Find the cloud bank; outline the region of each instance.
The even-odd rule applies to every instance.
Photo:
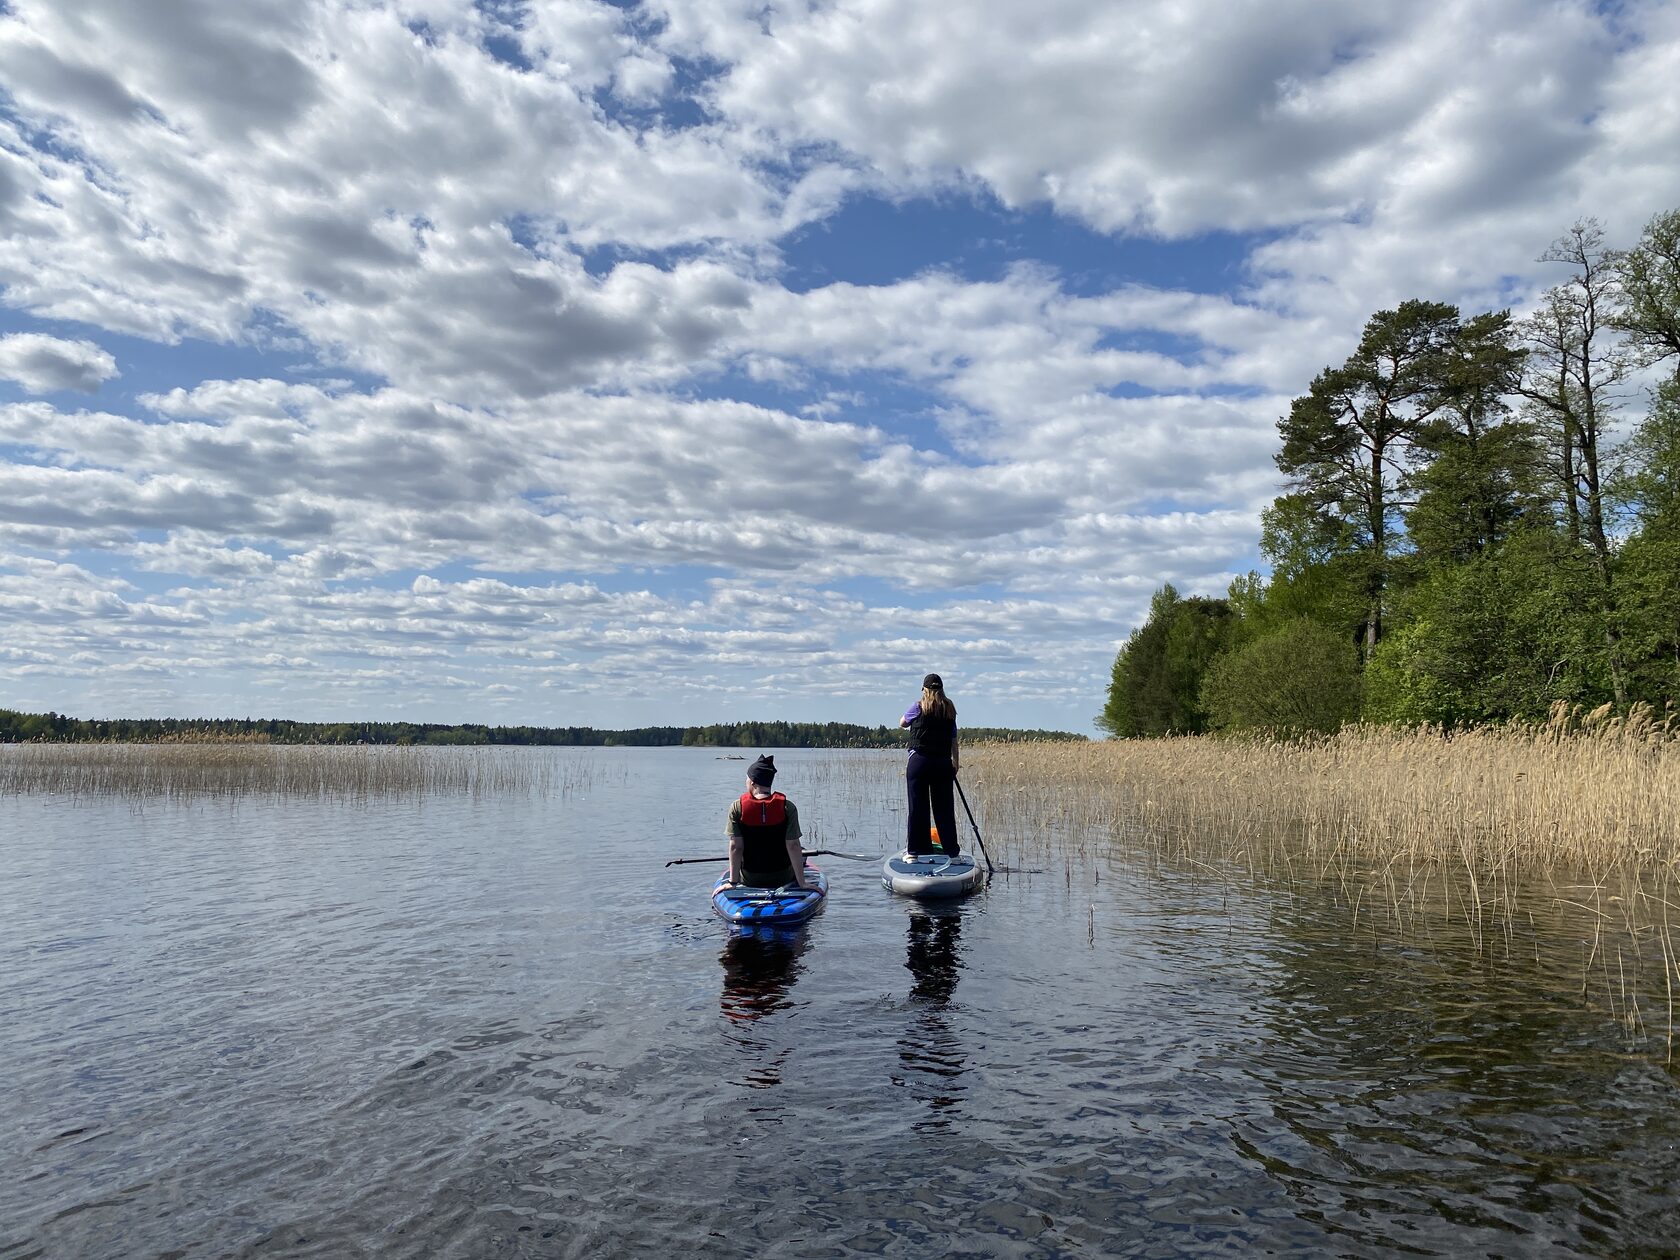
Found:
[[[1161,581],[1212,594],[1256,563],[1257,512],[1275,492],[1275,420],[1318,369],[1348,352],[1369,312],[1411,297],[1519,307],[1552,279],[1535,257],[1576,216],[1595,212],[1621,241],[1680,199],[1680,13],[1662,3],[1183,4],[770,4],[474,4],[461,0],[169,5],[13,0],[0,25],[0,528],[0,704],[88,713],[271,714],[624,725],[762,717],[889,721],[922,671],[939,668],[976,722],[1089,729],[1113,654]]]

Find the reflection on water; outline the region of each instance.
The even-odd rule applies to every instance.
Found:
[[[725,1017],[738,1023],[752,1023],[792,1005],[788,991],[801,970],[796,961],[810,947],[806,930],[802,927],[791,929],[747,929],[730,932],[720,957],[724,975],[720,1004]]]
[[[796,1006],[789,992],[802,969],[799,960],[809,947],[808,925],[787,928],[758,927],[730,930],[720,957],[724,975],[719,1008],[729,1026],[727,1034],[745,1064],[737,1083],[752,1089],[770,1089],[781,1085],[792,1044],[774,1037],[767,1026],[759,1029],[760,1022]]]
[[[964,1091],[958,1079],[965,1073],[965,1057],[952,1023],[953,997],[962,969],[960,946],[962,907],[918,904],[909,907],[905,967],[911,972],[907,1026],[899,1042],[899,1057],[905,1072],[894,1083],[909,1087],[929,1108],[933,1115],[914,1126],[919,1129],[943,1128],[951,1123],[946,1113],[960,1106]]]
[[[959,948],[962,921],[960,907],[927,907],[918,905],[910,908],[906,966],[913,976],[910,998],[935,1009],[950,1001],[958,981],[961,967]]]

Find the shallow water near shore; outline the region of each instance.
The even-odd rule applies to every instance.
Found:
[[[1680,1089],[1661,1052],[1582,999],[1581,941],[1542,953],[1472,947],[1452,932],[1392,939],[1356,926],[1340,897],[1237,887],[1126,856],[1004,878],[957,906],[927,909],[884,892],[876,863],[820,859],[832,882],[828,907],[800,932],[770,940],[734,938],[709,911],[710,866],[662,867],[665,858],[720,852],[723,814],[743,769],[713,749],[528,750],[568,760],[564,791],[363,802],[256,797],[142,804],[28,795],[0,799],[0,1257],[26,1257],[787,1255],[1666,1255],[1680,1236]],[[894,753],[778,752],[812,845],[881,854],[900,842],[902,761]]]

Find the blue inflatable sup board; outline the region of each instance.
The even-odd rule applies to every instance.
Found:
[[[815,887],[804,890],[792,885],[779,888],[732,886],[727,883],[727,872],[721,876],[712,893],[713,907],[721,917],[733,924],[771,927],[801,923],[815,913],[825,902],[828,884],[826,874],[807,863],[804,875]]]

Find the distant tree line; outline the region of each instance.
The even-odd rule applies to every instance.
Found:
[[[400,722],[316,723],[274,719],[76,719],[58,713],[32,714],[0,709],[0,742],[100,742],[215,741],[290,744],[636,746],[696,746],[742,748],[877,748],[903,745],[905,734],[901,729],[836,723],[754,722],[715,724],[702,727],[660,726],[615,730],[575,727],[456,725]],[[1083,740],[1084,736],[1065,732],[1000,728],[968,728],[962,734],[968,741]]]
[[[718,724],[686,728],[681,743],[692,745],[750,748],[878,748],[903,746],[908,733],[897,727],[870,727],[836,722],[810,723],[773,721]],[[974,742],[1084,741],[1088,738],[1081,734],[1053,730],[983,727],[965,727],[960,730],[963,741]]]
[[[1609,248],[1596,221],[1579,221],[1542,255],[1562,276],[1524,320],[1500,310],[1466,317],[1454,306],[1416,299],[1372,315],[1352,356],[1320,373],[1279,422],[1278,464],[1287,488],[1262,515],[1261,549],[1272,571],[1235,580],[1224,599],[1182,598],[1169,584],[1155,595],[1148,618],[1118,652],[1099,726],[1116,737],[1226,729],[1330,730],[1351,719],[1458,726],[1544,717],[1556,705],[1670,708],[1680,702],[1680,209],[1656,216],[1629,250]]]

